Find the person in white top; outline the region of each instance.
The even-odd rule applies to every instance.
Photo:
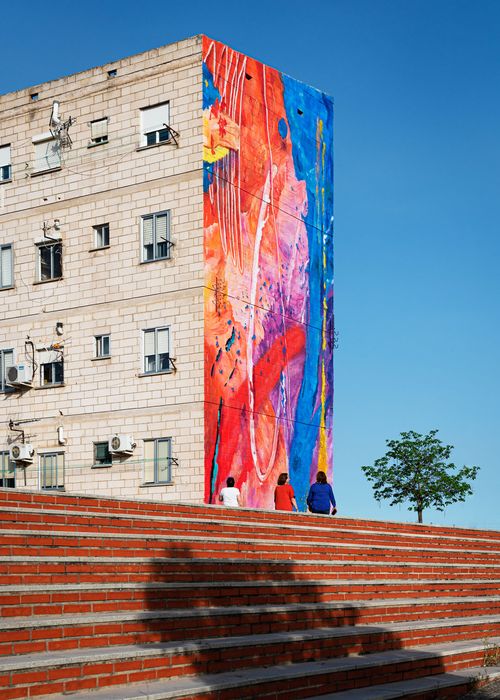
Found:
[[[242,507],[242,501],[240,492],[238,488],[234,486],[235,482],[233,477],[228,477],[226,481],[227,486],[222,489],[219,495],[219,501],[223,502],[224,506],[233,507]]]

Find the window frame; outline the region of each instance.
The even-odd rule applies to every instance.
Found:
[[[9,243],[10,244],[1,244],[0,247],[0,290],[8,289],[12,289],[14,286],[14,248],[13,244]],[[3,283],[1,264],[1,255],[4,250],[10,250],[10,273],[11,283],[7,285]]]
[[[12,177],[12,162],[11,143],[0,145],[0,155],[3,150],[8,151],[8,160],[9,162],[4,165],[0,165],[0,182],[7,182],[11,181]]]
[[[12,354],[12,365],[7,365],[11,366],[15,364],[15,354],[14,349],[10,348],[4,348],[0,350],[0,393],[8,393],[14,391],[13,387],[8,386],[6,382],[6,370],[7,366],[5,360],[6,353]]]
[[[171,255],[170,252],[172,247],[171,236],[171,210],[163,210],[149,214],[141,215],[141,263],[150,263],[158,261],[171,259]],[[158,255],[158,246],[163,244],[157,242],[157,219],[164,216],[166,217],[166,239],[165,243],[167,250],[165,255]],[[153,221],[152,225],[153,229],[152,233],[153,241],[152,245],[153,249],[153,257],[147,259],[145,255],[144,232],[144,222],[151,219]]]
[[[157,146],[163,143],[166,143],[171,140],[171,136],[169,127],[170,121],[170,101],[164,101],[154,105],[150,105],[146,107],[140,108],[140,126],[141,132],[140,147],[145,148]],[[166,120],[160,124],[167,124],[165,128],[154,129],[146,131],[147,126],[144,125],[144,120],[143,115],[153,110],[162,108],[162,107],[166,108]],[[150,137],[154,134],[154,138]]]
[[[99,334],[94,336],[94,359],[102,359],[111,357],[111,334],[107,333]],[[108,352],[107,354],[103,352],[102,343],[102,339],[107,339],[108,348]]]
[[[109,142],[109,117],[103,117],[91,120],[89,123],[91,135],[90,136],[89,146],[96,146],[104,144]],[[101,122],[106,122],[105,135],[104,133],[100,136],[92,137],[93,125]]]
[[[5,488],[16,488],[17,474],[16,463],[9,458],[9,450],[0,450],[0,487]],[[5,472],[9,473],[9,468],[10,466],[13,473],[13,477],[4,477]],[[12,484],[8,484],[2,483],[7,480],[15,482]]]
[[[62,239],[50,241],[44,241],[36,243],[36,246],[38,250],[37,255],[37,282],[42,283],[50,282],[59,280],[63,278],[63,246]],[[51,249],[50,264],[50,268],[51,276],[46,278],[42,278],[42,249]],[[56,276],[53,274],[55,269],[55,252],[54,252],[57,247],[59,247],[60,263],[60,275]]]
[[[45,388],[46,387],[60,386],[64,385],[64,359],[62,356],[61,359],[43,363],[40,363],[40,386]],[[50,367],[51,381],[44,381],[44,367]],[[56,376],[56,365],[61,365],[61,381],[53,381]]]
[[[93,441],[93,461],[92,468],[104,468],[109,467],[113,465],[113,461],[111,452],[109,450],[109,445],[108,441]],[[100,462],[96,460],[100,459],[97,456],[97,447],[101,445],[105,445],[108,453],[109,461],[105,462]]]
[[[170,364],[171,350],[171,335],[170,326],[160,326],[151,328],[147,328],[142,330],[143,341],[142,346],[142,361],[143,375],[152,375],[169,373],[173,371]],[[158,353],[158,331],[162,331],[167,329],[168,333],[167,353]],[[146,355],[146,333],[154,333],[154,355]],[[154,357],[155,359],[155,370],[147,370],[146,359],[148,357]],[[160,354],[167,354],[167,369],[159,369],[160,365]]]
[[[93,225],[94,237],[94,248],[95,250],[109,247],[110,243],[110,227],[109,223],[104,223],[102,224]],[[101,241],[105,237],[107,242],[99,242],[98,237],[101,234]],[[103,237],[103,232],[105,232],[105,236]]]
[[[61,148],[58,144],[58,139],[53,136],[51,132],[46,133],[32,138],[32,143],[34,147],[33,170],[33,174],[38,174],[46,172],[50,172],[62,169],[62,157]],[[53,153],[57,153],[57,162],[50,162],[46,154],[43,158],[37,158],[37,145],[52,143],[57,145],[57,149],[53,149]],[[45,167],[37,167],[42,160],[46,160]]]
[[[46,491],[65,491],[65,452],[57,450],[56,451],[40,453],[38,454],[39,462],[39,489]],[[46,468],[45,461],[48,457],[52,458],[56,457],[56,480],[57,484],[55,486],[51,485],[46,485]],[[59,479],[59,469],[58,458],[62,456],[62,480]],[[62,483],[58,482],[62,481]]]
[[[146,457],[144,456],[144,485],[166,485],[172,483],[172,437],[166,437],[162,438],[152,438],[144,440],[144,455],[146,452],[146,443],[154,443],[153,472],[153,481],[147,481],[146,475],[147,471]],[[159,467],[161,458],[158,453],[158,448],[161,443],[167,443],[168,447],[168,454],[166,458],[168,465],[168,478],[165,480],[159,480]]]

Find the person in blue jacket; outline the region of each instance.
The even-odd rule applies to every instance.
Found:
[[[330,512],[333,516],[337,512],[335,499],[332,488],[328,483],[326,475],[324,471],[317,471],[316,481],[317,482],[311,485],[307,499],[307,503],[309,511],[316,514],[325,514],[329,516]]]

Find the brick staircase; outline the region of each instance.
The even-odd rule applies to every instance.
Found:
[[[176,505],[0,489],[0,699],[37,697],[106,700],[219,700],[321,698],[356,700],[461,698],[472,685],[500,677],[500,666],[482,666],[486,656],[493,660],[500,644],[500,532],[450,528],[201,506]]]

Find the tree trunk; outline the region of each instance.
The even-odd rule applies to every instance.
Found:
[[[418,509],[418,523],[421,524],[423,523],[423,516],[422,518],[423,513],[422,509]]]

